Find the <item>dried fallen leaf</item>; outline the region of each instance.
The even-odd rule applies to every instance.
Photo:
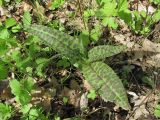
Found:
[[[128,47],[127,52],[128,56],[131,56],[132,61],[133,59],[132,63],[136,63],[137,64],[137,63],[140,59],[142,63],[143,62],[143,64],[141,63],[138,64],[139,65],[143,67],[144,67],[143,65],[147,65],[149,67],[160,67],[160,44],[157,44],[150,41],[146,39],[142,40],[141,39],[142,45],[140,45],[136,43],[131,41],[130,38],[126,38],[124,35],[120,34],[116,35],[113,33],[111,33],[113,36],[115,40],[115,41]]]
[[[80,107],[82,110],[86,108],[87,108],[88,104],[88,100],[87,95],[89,93],[85,92],[87,93],[83,93],[80,99]]]
[[[30,11],[32,8],[33,7],[24,1],[20,4],[22,4],[23,10],[24,11]]]
[[[74,90],[79,90],[80,91],[81,90],[80,85],[81,84],[77,84],[79,83],[75,80],[71,80],[70,84],[70,88]]]
[[[77,93],[77,91],[69,89],[70,88],[65,87],[64,88],[61,93],[61,94],[63,97],[67,97],[69,101],[67,102],[70,104],[75,105],[73,106],[77,107],[79,106],[80,98],[80,94]]]

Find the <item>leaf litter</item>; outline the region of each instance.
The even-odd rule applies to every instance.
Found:
[[[89,107],[89,108],[88,119],[92,119],[95,118],[99,119],[104,117],[99,117],[106,113],[106,109],[105,107],[108,107],[107,110],[109,109],[108,113],[107,111],[106,119],[115,118],[114,113],[122,114],[121,117],[116,119],[119,120],[124,116],[128,117],[129,115],[129,120],[134,120],[138,119],[143,118],[142,116],[150,118],[149,116],[154,113],[147,112],[149,111],[146,109],[146,105],[149,101],[148,98],[152,98],[153,104],[151,104],[151,108],[154,108],[158,97],[154,94],[149,95],[149,97],[141,94],[133,96],[133,97],[137,96],[131,101],[134,105],[132,108],[134,112],[132,116],[130,118],[130,114],[120,110],[114,110],[112,107],[116,105],[109,105],[103,102],[99,96],[94,100],[89,100],[89,102],[86,96],[87,92],[85,91],[88,91],[92,89],[90,85],[80,76],[78,75],[76,76],[75,74],[74,79],[70,80],[69,79],[70,83],[66,83],[65,87],[59,83],[55,83],[58,85],[56,86],[52,85],[54,83],[48,83],[51,84],[50,86],[54,86],[55,87],[45,88],[43,84],[42,87],[37,86],[37,90],[33,94],[33,104],[40,104],[47,112],[51,110],[55,112],[52,107],[54,103],[57,106],[53,106],[59,108],[61,105],[60,110],[62,118],[66,118],[68,116],[64,114],[67,110],[67,105],[65,108],[61,107],[66,105],[62,102],[62,97],[66,97],[69,99],[67,104],[69,104],[74,105],[70,108],[76,108],[80,107],[81,108],[85,107],[85,108]],[[129,48],[124,52],[128,52],[127,57],[131,63],[131,64],[136,65],[138,65],[143,68],[150,67],[160,67],[160,45],[159,43],[155,43],[154,41],[147,38],[143,38],[139,40],[140,44],[135,42],[134,38],[139,39],[138,37],[132,34],[128,35],[124,33],[128,33],[129,29],[120,22],[120,23],[123,28],[123,30],[119,32],[115,31],[110,31],[111,37],[112,37],[114,42],[120,44],[127,46]],[[3,84],[2,82],[0,85],[0,91],[2,88],[1,96],[1,100],[7,100],[12,98],[10,90],[6,87],[9,85],[2,86]],[[74,17],[76,18],[70,21],[69,21],[67,26],[76,26],[76,29],[83,29],[83,21],[79,18]],[[22,14],[21,9],[27,10],[31,11],[32,7],[27,3],[26,2],[22,2],[22,7],[19,9],[18,14],[15,16],[19,22],[20,18],[18,17]],[[66,12],[62,13],[67,9],[65,8],[61,10],[63,11],[58,11],[56,15],[57,15],[58,19],[61,19],[61,22],[64,23],[70,19],[65,16]],[[1,8],[0,11],[2,16],[7,16],[5,9]],[[145,5],[144,7],[142,3],[140,3],[138,9],[140,11],[145,9]],[[67,75],[63,72],[56,78],[62,78]],[[70,116],[70,117],[75,115],[75,113],[80,112],[77,114],[81,115],[86,114],[77,110],[77,111]],[[149,11],[150,13],[154,12],[154,8],[151,5]],[[57,93],[58,93],[55,88],[57,88],[61,91],[59,96],[57,98]],[[41,6],[43,9],[42,13],[45,16],[44,8]],[[36,16],[39,16],[35,13],[32,13]],[[79,78],[78,83],[77,80],[77,76]],[[139,51],[134,53],[133,55],[134,51]],[[110,113],[112,115],[108,117]],[[128,53],[131,51],[133,53]],[[8,81],[3,81],[4,83]],[[80,83],[79,81],[84,81]],[[89,114],[89,113],[93,113],[94,114]],[[74,9],[75,5],[74,7],[71,9]],[[55,69],[59,69],[61,68],[57,68]],[[57,76],[57,74],[53,75]],[[134,91],[132,91],[135,95]],[[42,80],[44,83],[45,81]],[[81,13],[76,13],[79,14]],[[51,17],[50,20],[52,19]]]

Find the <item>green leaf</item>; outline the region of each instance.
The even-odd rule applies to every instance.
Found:
[[[88,94],[87,93],[87,97],[93,100],[95,99],[97,95],[95,90],[90,90]]]
[[[3,0],[8,3],[11,1],[9,0]]]
[[[107,26],[114,29],[117,29],[118,25],[115,21],[116,20],[112,17],[106,17],[102,20],[102,24],[105,26]]]
[[[0,31],[0,37],[1,39],[5,39],[9,38],[10,34],[8,30],[6,28],[1,30]]]
[[[3,4],[3,0],[0,0],[0,6],[4,5]]]
[[[91,34],[90,34],[92,39],[94,40],[92,41],[98,41],[102,33],[102,26],[98,25],[96,25],[94,29],[91,30]]]
[[[118,3],[118,9],[119,11],[128,9],[128,4],[127,0],[119,0]]]
[[[18,102],[19,102],[23,105],[25,105],[29,103],[31,99],[31,97],[27,91],[22,89],[19,95],[17,97],[16,95],[17,101]]]
[[[31,95],[30,97],[29,93],[31,90],[33,85],[30,80],[28,80],[24,82],[21,83],[15,79],[10,81],[11,92],[15,95],[16,99],[16,101],[22,103],[20,104],[25,105],[29,103],[31,99]]]
[[[8,18],[5,22],[6,29],[7,28],[9,28],[15,26],[17,23],[15,19],[13,18]]]
[[[154,88],[154,84],[155,86],[154,82],[151,77],[147,76],[143,76],[145,77],[142,77],[142,82],[148,85],[152,88]]]
[[[11,106],[10,106],[6,104],[0,103],[0,120],[8,120],[11,116]]]
[[[156,105],[155,112],[154,110],[154,114],[156,117],[160,117],[160,105],[158,105],[160,104]]]
[[[13,33],[15,33],[19,32],[21,28],[20,24],[15,25],[17,26],[12,27],[12,29],[11,29]]]
[[[15,50],[11,55],[12,60],[16,61],[16,63],[19,67],[18,63],[19,65],[22,61],[21,54],[19,50]]]
[[[26,91],[30,93],[33,88],[34,82],[33,83],[33,78],[32,77],[28,77],[27,80],[23,80],[22,82],[23,88],[25,88]]]
[[[34,109],[32,108],[29,112],[29,119],[32,120],[36,120],[39,116],[39,110],[38,109]]]
[[[80,47],[79,43],[80,43],[79,39],[77,39],[63,32],[59,31],[55,29],[52,29],[48,27],[40,25],[32,25],[32,26],[28,28],[28,32],[39,37],[46,45],[48,45],[54,49],[55,51],[60,53],[60,54],[69,58],[72,60],[76,60],[81,58]]]
[[[21,86],[20,82],[15,79],[13,80],[11,80],[9,84],[10,84],[11,90],[11,91],[15,96],[19,96],[19,95],[21,92]]]
[[[96,0],[96,3],[100,6],[102,2],[102,0]]]
[[[22,106],[21,111],[23,114],[24,115],[28,113],[31,108],[31,105],[29,104]]]
[[[106,2],[105,3],[104,7],[98,10],[97,9],[96,16],[100,18],[105,17],[107,17],[116,16],[118,11],[117,12],[116,6],[116,2],[111,0],[110,0]]]
[[[150,1],[155,3],[153,4],[158,4],[156,5],[160,4],[160,0],[151,0]]]
[[[156,22],[160,21],[160,10],[158,10],[154,13],[153,17],[153,21]]]
[[[90,16],[94,16],[95,14],[94,10],[90,9],[88,9],[84,11],[83,16],[85,18],[89,18]]]
[[[131,11],[127,10],[123,10],[123,11],[118,12],[118,16],[123,20],[124,20],[125,23],[129,25],[131,25],[132,21],[132,15]]]
[[[16,0],[16,2],[20,3],[22,0]]]
[[[109,57],[117,54],[123,51],[123,49],[124,51],[126,47],[124,46],[120,46],[106,45],[101,45],[96,47],[95,47],[91,49],[88,53],[89,61],[91,62],[103,59],[107,57]]]
[[[36,66],[36,71],[37,75],[42,76],[44,75],[44,72],[43,71],[45,66],[49,63],[49,59],[45,58],[39,58],[36,60],[37,68]]]
[[[4,55],[8,50],[8,46],[6,45],[6,41],[4,39],[0,39],[0,56]]]
[[[33,69],[32,67],[27,67],[26,70],[30,75],[32,75]]]
[[[66,68],[70,66],[70,64],[68,60],[66,59],[62,59],[57,62],[57,66],[61,66],[59,67],[63,66],[61,67]]]
[[[51,9],[53,10],[60,7],[60,6],[64,4],[65,0],[56,0],[52,2]]]
[[[84,29],[80,35],[79,34],[79,38],[80,40],[82,45],[81,46],[82,52],[83,50],[85,54],[86,50],[86,49],[90,42],[89,37],[89,31],[85,30]]]
[[[120,79],[119,78],[115,73],[109,66],[102,62],[95,62],[90,64],[84,65],[83,64],[82,71],[85,78],[95,90],[99,93],[103,100],[107,102],[108,101],[114,102],[121,107],[127,110],[130,108],[126,94],[126,92]]]
[[[6,67],[4,62],[0,61],[0,80],[3,80],[7,78],[8,76],[8,68]]]
[[[32,20],[31,13],[30,15],[29,11],[25,11],[23,16],[23,20],[21,21],[23,21],[23,25],[26,27],[31,25]]]

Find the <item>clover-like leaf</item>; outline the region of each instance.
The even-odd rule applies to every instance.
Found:
[[[83,74],[85,78],[95,90],[99,93],[103,100],[107,102],[108,101],[114,102],[121,107],[127,110],[130,108],[126,94],[125,90],[121,81],[114,71],[107,65],[105,63],[101,62],[94,62],[89,64],[83,65],[82,70]]]

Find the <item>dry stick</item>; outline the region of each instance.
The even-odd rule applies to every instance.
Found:
[[[156,88],[155,88],[144,98],[146,99],[142,99],[144,100],[138,105],[134,107],[137,107],[134,111],[132,111],[130,115],[126,120],[130,120],[129,119],[134,113],[138,108],[139,105],[140,107],[144,102],[147,98],[148,99],[151,94],[154,93]],[[155,99],[155,101],[156,101],[156,100]]]
[[[131,75],[134,80],[135,81],[137,86],[139,90],[141,89],[136,78],[132,72],[131,71]]]
[[[138,105],[134,107],[137,107],[134,111],[132,111],[128,118],[125,119],[128,120],[129,120],[129,117],[130,119],[138,108],[139,110],[138,106],[140,106],[144,104],[145,100],[149,98],[148,97],[155,91],[153,89],[145,98],[144,100],[143,98],[143,101]]]

